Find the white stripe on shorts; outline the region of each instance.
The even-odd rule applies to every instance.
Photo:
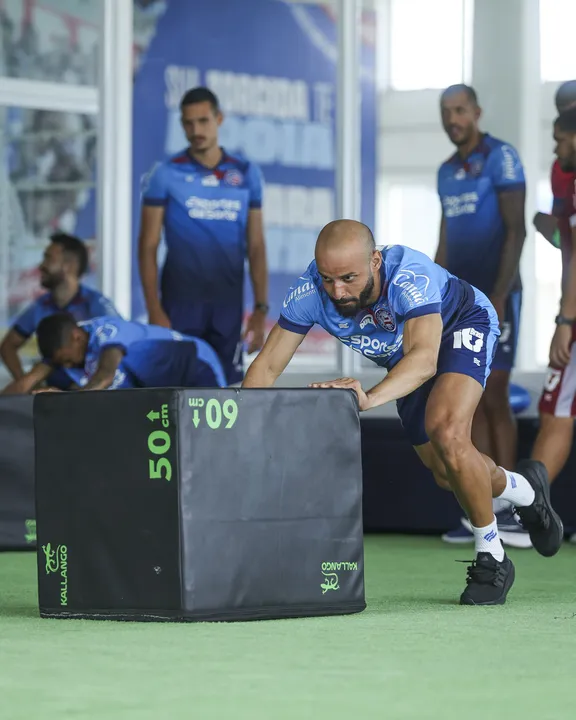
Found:
[[[576,342],[571,348],[570,362],[564,369],[562,380],[555,411],[555,417],[572,417],[572,407],[575,399],[576,391]]]

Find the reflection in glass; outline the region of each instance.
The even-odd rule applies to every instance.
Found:
[[[91,86],[97,85],[98,48],[101,20],[101,3],[97,0],[41,0],[3,0],[0,4],[0,75],[16,78]]]
[[[57,229],[75,234],[87,242],[90,248],[94,247],[96,218],[95,212],[97,139],[94,117],[76,114],[0,107],[0,268],[0,326],[5,329],[10,320],[41,292],[37,268],[49,237]],[[83,281],[94,286],[97,282],[93,259],[89,273]]]

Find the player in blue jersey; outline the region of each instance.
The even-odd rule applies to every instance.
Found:
[[[57,367],[74,367],[83,369],[84,378],[73,390],[98,390],[155,387],[223,387],[227,385],[222,366],[214,350],[203,340],[183,335],[170,329],[123,320],[115,317],[101,317],[78,324],[70,314],[57,314],[44,319],[38,329],[38,344],[45,361]]]
[[[312,387],[351,389],[356,393],[361,411],[395,401],[404,428],[423,463],[430,469],[441,486],[452,490],[473,524],[477,557],[468,569],[467,586],[460,598],[461,604],[486,605],[503,604],[514,579],[514,568],[501,545],[491,497],[501,497],[514,505],[537,550],[546,557],[558,552],[563,538],[563,525],[551,506],[546,471],[542,464],[527,459],[518,465],[517,472],[506,471],[476,449],[471,440],[471,423],[488,378],[499,334],[498,318],[485,294],[446,271],[423,254],[398,244],[377,251],[371,231],[360,223],[341,219],[326,226],[318,238],[314,260],[287,294],[278,323],[271,332],[264,347],[247,372],[242,388],[272,387],[313,325],[319,324],[334,337],[389,371],[383,380],[366,392],[353,377],[316,384]]]
[[[48,291],[27,307],[16,319],[0,345],[0,355],[14,379],[4,390],[5,394],[26,394],[45,381],[58,388],[65,390],[79,376],[74,370],[55,372],[49,366],[41,362],[35,364],[29,372],[25,373],[17,352],[22,346],[36,331],[39,324],[44,317],[61,312],[69,312],[78,320],[84,320],[103,315],[119,315],[112,302],[97,291],[81,284],[80,280],[88,268],[88,253],[85,245],[79,238],[63,233],[53,234],[39,267],[41,285]]]
[[[491,373],[474,419],[472,435],[476,446],[503,467],[513,467],[516,461],[517,433],[515,419],[509,403],[509,383],[517,349],[522,292],[519,271],[519,263],[525,237],[525,181],[523,167],[516,151],[512,146],[481,131],[478,126],[481,112],[475,91],[466,85],[455,85],[445,90],[441,97],[442,124],[449,138],[456,147],[456,153],[440,166],[438,173],[438,191],[442,207],[442,217],[436,262],[483,292],[489,297],[498,314],[501,332]],[[530,539],[511,513],[510,503],[495,501],[494,506],[503,543],[516,547],[531,547]],[[462,526],[444,535],[443,539],[449,542],[474,541],[469,519],[462,517]]]
[[[181,102],[182,124],[190,146],[167,161],[157,165],[150,174],[143,192],[143,204],[139,248],[140,273],[150,322],[205,339],[214,347],[222,361],[230,385],[243,378],[242,328],[245,259],[248,258],[255,302],[254,310],[247,322],[245,337],[249,337],[248,354],[260,349],[263,343],[267,310],[267,270],[262,215],[262,180],[259,168],[253,163],[228,154],[218,143],[218,131],[223,119],[216,96],[204,87],[187,92]],[[167,254],[162,271],[159,296],[157,254],[163,227]]]

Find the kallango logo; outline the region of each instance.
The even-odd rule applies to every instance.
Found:
[[[45,556],[45,567],[47,575],[59,573],[60,577],[60,606],[67,606],[68,575],[67,550],[67,545],[59,545],[53,550],[51,543],[41,546]]]
[[[25,528],[26,530],[25,535],[25,539],[26,543],[31,544],[35,543],[37,538],[36,533],[36,519],[26,519],[25,522]]]
[[[345,571],[358,571],[358,562],[323,562],[321,568],[324,579],[320,586],[324,595],[329,591],[336,591],[340,589],[338,572]]]

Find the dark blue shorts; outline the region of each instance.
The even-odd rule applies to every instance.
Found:
[[[429,440],[425,428],[425,417],[427,401],[435,381],[439,375],[447,373],[457,373],[469,376],[478,381],[484,388],[490,372],[496,348],[499,330],[496,311],[485,303],[473,305],[462,318],[458,320],[442,340],[438,358],[437,375],[409,395],[397,401],[397,410],[404,428],[412,445],[417,446],[426,444]]]
[[[204,342],[185,340],[178,342],[169,340],[137,343],[124,357],[122,368],[130,374],[128,382],[140,387],[226,387],[226,379],[220,362],[215,351]]]
[[[219,358],[229,385],[242,381],[244,375],[242,342],[241,338],[242,330],[243,308],[241,300],[220,305],[199,302],[172,306],[165,304],[164,308],[168,315],[173,329],[184,334],[199,338],[207,342],[216,352]]]
[[[522,300],[522,291],[517,291],[510,294],[508,297],[505,309],[505,317],[501,329],[501,333],[492,365],[492,370],[498,370],[511,371],[515,363],[520,325],[520,321]]]
[[[80,385],[81,382],[85,375],[84,369],[78,368],[73,368],[55,367],[47,379],[46,382],[48,386],[55,387],[64,391],[70,390],[73,384]]]

